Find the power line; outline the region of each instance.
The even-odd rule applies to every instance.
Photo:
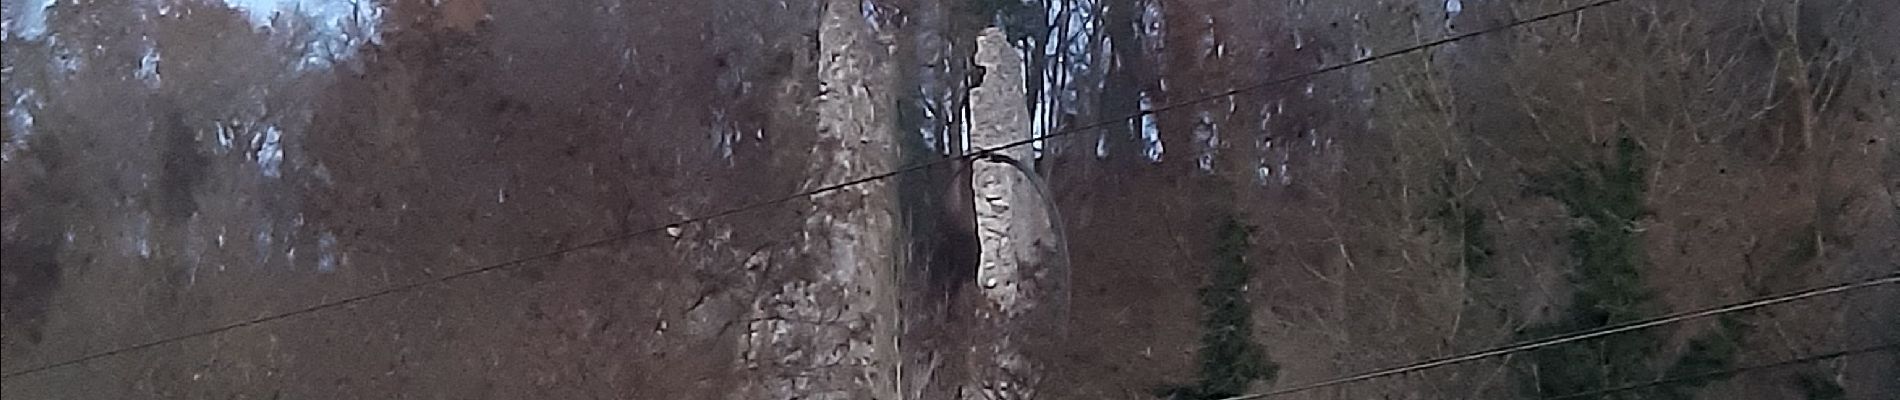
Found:
[[[600,246],[681,226],[700,223],[804,198],[823,194],[928,168],[942,163],[963,161],[1006,149],[1091,130],[1105,126],[1259,89],[1288,83],[1339,70],[1425,50],[1478,36],[1502,31],[1624,1],[1620,0],[1601,0],[1595,2],[1467,33],[1447,37],[1380,54],[1328,66],[1289,76],[1169,104],[1117,118],[1108,119],[1031,138],[975,150],[958,156],[942,158],[780,197],[744,205],[702,216],[687,218],[668,224],[607,237],[567,247],[421,281],[396,286],[364,294],[314,305],[291,311],[228,324],[209,329],[160,339],[144,343],[86,355],[67,360],[0,374],[0,380],[8,379],[208,335],[357,303],[362,301],[487,273],[521,266],[527,263]]]
[[[1322,74],[1354,67],[1425,50],[1482,35],[1490,34],[1526,25],[1582,12],[1588,10],[1618,3],[1625,0],[1601,0],[1554,12],[1462,34],[1454,35],[1388,52],[1316,69],[1282,78],[1274,79],[1221,92],[1192,98],[1118,118],[1109,119],[1036,137],[1015,141],[992,147],[978,149],[962,156],[929,162],[925,165],[977,156],[1044,140],[1087,131],[1149,115],[1223,98],[1268,87],[1291,83]]]
[[[1701,373],[1684,375],[1615,387],[1543,398],[1543,400],[1561,400],[1596,397],[1609,394],[1644,388],[1680,382],[1714,378],[1758,370],[1784,367],[1843,357],[1857,354],[1900,349],[1900,342],[1813,355],[1770,363]]]
[[[1230,397],[1222,400],[1243,400],[1267,398],[1339,385],[1472,361],[1562,344],[1598,338],[1616,334],[1655,327],[1692,319],[1697,319],[1816,297],[1900,282],[1900,272],[1883,277],[1799,291],[1791,293],[1705,309],[1672,314],[1645,320],[1587,330],[1512,344],[1487,350],[1368,372],[1271,391]]]

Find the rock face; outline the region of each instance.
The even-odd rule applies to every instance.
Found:
[[[771,326],[752,326],[748,346],[768,347],[782,357],[762,361],[784,370],[764,377],[769,398],[854,399],[897,399],[897,345],[894,254],[895,197],[885,181],[872,181],[812,197],[800,246],[815,271],[811,279],[788,283],[771,302],[777,308],[759,311]],[[893,125],[889,84],[888,47],[880,43],[853,1],[831,1],[823,13],[819,33],[820,94],[817,100],[818,134],[806,188],[823,187],[896,168],[896,146],[888,128]]]
[[[1033,387],[1040,377],[1033,360],[1023,353],[1022,339],[1059,331],[1066,297],[1067,267],[1056,221],[1049,211],[1050,194],[1038,189],[1039,176],[1033,176],[1034,155],[1029,146],[1015,146],[996,153],[1022,162],[1023,170],[1014,165],[995,162],[977,162],[974,179],[978,230],[983,249],[977,279],[985,299],[978,328],[973,327],[975,343],[987,343],[986,347],[977,347],[970,360],[982,364],[973,369],[978,391],[994,398],[1033,398]],[[976,149],[993,148],[1031,138],[1022,56],[999,28],[985,29],[979,39],[976,62],[984,71],[984,79],[970,94],[972,113],[971,145]]]

